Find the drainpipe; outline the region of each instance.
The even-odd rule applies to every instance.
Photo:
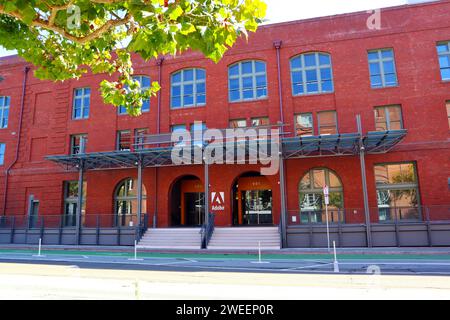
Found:
[[[286,213],[286,194],[285,171],[285,163],[283,158],[282,149],[282,143],[279,150],[280,158],[279,174],[280,178],[280,185],[281,207],[281,242],[283,248],[287,247],[287,236]],[[281,74],[281,70],[280,51],[282,44],[282,40],[278,40],[273,43],[276,50],[277,58],[278,87],[279,100],[280,118],[281,125],[280,132],[281,133],[280,142],[283,137],[284,129],[284,116],[282,84]]]
[[[12,168],[18,160],[19,154],[19,150],[21,138],[21,133],[23,116],[25,96],[26,90],[27,76],[30,69],[29,65],[24,67],[24,72],[22,88],[21,107],[19,117],[19,122],[17,136],[18,134],[16,146],[15,157],[12,163],[8,167],[5,171],[4,195],[3,200],[3,215],[6,216],[6,207],[7,199],[9,174]]]
[[[157,228],[157,222],[158,202],[158,175],[159,173],[158,168],[155,167],[155,214],[153,218],[153,228]],[[160,127],[161,105],[161,95],[162,97],[161,90],[158,93],[157,117],[157,134],[160,134],[161,130]],[[162,87],[162,70],[164,59],[164,57],[160,57],[157,61],[158,71],[158,82],[161,87]]]

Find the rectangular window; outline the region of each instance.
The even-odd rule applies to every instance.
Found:
[[[247,120],[245,119],[237,119],[235,120],[231,120],[229,125],[231,129],[232,128],[243,128],[247,127]]]
[[[119,151],[131,151],[131,131],[129,130],[125,130],[123,131],[118,131],[117,136],[117,144],[116,149]]]
[[[295,120],[295,125],[296,135],[299,136],[310,136],[314,135],[313,121],[313,117],[312,113],[304,113],[302,114],[296,115]]]
[[[382,131],[399,130],[403,129],[402,113],[401,106],[396,105],[390,106],[376,107],[374,111],[375,111],[375,115],[376,131]]]
[[[198,145],[203,145],[203,134],[204,132],[207,128],[205,123],[200,122],[196,122],[192,124],[191,124],[190,128],[191,138],[193,142],[193,144]],[[197,138],[198,135],[201,138]]]
[[[75,119],[86,119],[89,117],[90,101],[90,88],[78,88],[74,90],[73,107],[73,113],[72,118]]]
[[[263,118],[253,118],[251,119],[252,123],[252,127],[269,126],[270,124],[269,118],[265,117],[261,117]]]
[[[420,220],[420,210],[418,184],[417,178],[416,167],[414,163],[400,163],[398,164],[383,164],[375,165],[374,169],[377,189],[377,198],[379,217],[379,221],[412,220]]]
[[[7,128],[8,124],[9,117],[10,101],[10,97],[2,96],[0,96],[0,129]]]
[[[76,227],[76,218],[78,202],[78,181],[66,181],[64,184],[64,214],[63,227]],[[83,187],[82,210],[82,216],[85,217],[85,206],[87,190],[87,183],[83,181]],[[84,219],[82,217],[82,224]]]
[[[86,151],[86,147],[88,139],[87,135],[85,134],[81,134],[77,135],[72,135],[71,138],[71,155],[84,154]]]
[[[0,165],[4,165],[4,160],[6,147],[5,143],[0,143]]]
[[[171,126],[171,132],[181,131],[185,131],[186,129],[186,125],[182,124],[183,125],[175,125]]]
[[[397,86],[398,84],[395,62],[394,53],[393,49],[380,49],[378,50],[372,50],[368,52],[368,56],[370,76],[371,86],[373,88],[380,88]]]
[[[446,41],[448,42],[441,42],[437,44],[437,48],[440,67],[442,80],[450,80],[450,41]]]
[[[337,124],[337,118],[336,111],[323,111],[325,112],[320,112],[318,113],[319,135],[329,135],[336,134],[338,133]]]
[[[449,128],[450,130],[450,101],[447,101],[446,104],[447,113],[448,117],[448,122]]]
[[[148,134],[148,129],[146,128],[142,128],[140,129],[135,129],[134,136],[135,149],[138,150],[146,149],[145,148],[146,137]]]

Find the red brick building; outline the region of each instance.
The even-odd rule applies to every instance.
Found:
[[[84,203],[79,229],[97,226],[101,229],[111,228],[111,232],[120,239],[116,227],[136,226],[138,210],[157,228],[196,226],[204,223],[205,165],[179,166],[149,164],[142,169],[143,203],[138,209],[137,166],[118,166],[123,153],[134,154],[139,151],[133,143],[144,137],[161,137],[181,128],[191,130],[194,122],[201,121],[208,128],[227,128],[231,126],[282,125],[287,148],[299,148],[284,156],[284,175],[259,176],[260,165],[212,165],[208,167],[207,194],[224,194],[223,210],[215,212],[215,228],[251,225],[281,225],[284,247],[323,246],[326,215],[321,187],[330,186],[330,211],[331,236],[342,246],[389,245],[450,245],[449,224],[437,221],[450,220],[450,1],[438,2],[382,9],[380,29],[368,28],[367,23],[371,13],[356,13],[262,26],[248,41],[240,40],[217,65],[202,57],[201,53],[188,53],[147,62],[135,57],[135,72],[144,85],[150,80],[160,82],[162,88],[157,97],[152,98],[142,116],[133,118],[102,102],[98,87],[105,75],[88,75],[79,80],[54,83],[34,78],[28,65],[18,57],[0,58],[0,74],[4,80],[0,82],[0,150],[4,157],[0,174],[0,213],[3,217],[3,242],[27,242],[27,233],[36,239],[37,229],[59,228],[57,241],[45,230],[44,242],[70,243],[80,202]],[[74,165],[81,155],[89,157],[91,166],[84,171],[84,200],[78,198],[78,170]],[[101,231],[81,236],[80,243],[90,243]],[[353,142],[341,151],[341,139],[353,135]],[[364,154],[366,179],[362,175],[360,146]],[[359,114],[362,128],[359,133],[356,119]],[[100,154],[102,160],[93,160],[92,154]],[[308,142],[312,149],[301,149]]]

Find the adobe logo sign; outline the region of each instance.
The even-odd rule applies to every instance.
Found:
[[[224,211],[225,209],[224,203],[225,205],[224,198],[224,192],[212,192],[211,195],[212,202],[211,204],[212,206],[211,210],[214,212],[220,211]]]

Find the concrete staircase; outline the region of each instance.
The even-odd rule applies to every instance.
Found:
[[[212,237],[208,246],[208,249],[215,250],[213,249],[246,250],[253,250],[258,249],[258,242],[261,242],[261,246],[262,250],[279,250],[281,246],[280,243],[280,235],[277,227],[246,227],[220,228],[216,227]]]
[[[201,241],[200,228],[161,228],[159,229],[148,229],[147,231],[138,244],[138,248],[147,249],[201,249]]]

